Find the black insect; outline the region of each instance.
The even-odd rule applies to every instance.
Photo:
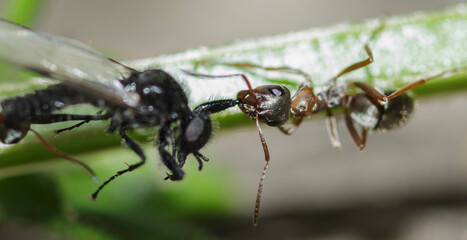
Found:
[[[185,176],[182,168],[188,155],[192,153],[198,161],[201,170],[203,161],[209,160],[198,151],[207,143],[212,134],[211,114],[221,111],[239,104],[240,100],[219,100],[202,104],[192,110],[188,106],[188,100],[182,88],[172,76],[160,69],[153,69],[142,71],[135,70],[103,56],[84,44],[68,39],[57,37],[34,31],[23,26],[4,20],[0,20],[0,59],[7,61],[48,78],[61,81],[60,83],[32,93],[3,100],[0,104],[0,140],[6,144],[15,144],[25,137],[28,131],[35,133],[49,150],[81,165],[94,175],[91,169],[81,162],[53,148],[35,131],[30,128],[32,124],[45,124],[68,121],[83,121],[73,126],[56,132],[70,130],[86,122],[110,119],[109,133],[117,132],[122,138],[127,146],[139,156],[140,161],[117,173],[106,181],[90,196],[95,200],[103,187],[120,175],[133,171],[145,163],[146,157],[139,145],[127,135],[127,131],[137,128],[159,127],[158,148],[161,160],[170,171],[167,178],[171,180],[180,180]],[[90,104],[103,109],[101,113],[89,115],[59,114],[55,112],[76,104]]]
[[[416,81],[401,88],[395,91],[385,91],[382,93],[368,84],[363,82],[351,81],[343,85],[337,85],[337,79],[342,76],[353,71],[364,67],[373,62],[373,55],[369,46],[365,43],[364,48],[369,58],[351,65],[343,70],[329,81],[324,90],[315,95],[312,85],[311,77],[307,74],[300,70],[287,67],[265,67],[249,63],[223,63],[226,65],[247,69],[255,68],[270,71],[286,72],[303,76],[307,80],[300,87],[292,98],[291,103],[291,110],[293,117],[291,126],[280,125],[279,128],[285,134],[290,135],[294,133],[304,118],[322,111],[327,111],[326,124],[330,141],[335,148],[341,147],[335,119],[332,112],[332,108],[343,107],[345,121],[349,132],[357,146],[362,150],[365,146],[368,132],[372,130],[379,130],[384,131],[393,129],[404,125],[411,116],[414,109],[414,101],[412,97],[407,94],[407,91],[423,84],[428,81],[446,76],[460,71],[465,68],[458,68],[442,72],[434,76]],[[358,88],[363,92],[355,94],[350,91],[351,88]],[[361,133],[359,134],[355,127],[355,124],[361,127]]]

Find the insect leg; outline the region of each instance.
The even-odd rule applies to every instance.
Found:
[[[56,130],[53,131],[55,132],[53,133],[58,134],[64,131],[70,131],[75,128],[77,128],[84,124],[88,123],[91,120],[84,120],[76,124],[69,127]]]
[[[83,167],[91,176],[94,182],[98,182],[99,181],[97,176],[93,170],[87,165],[81,161],[72,157],[64,152],[60,151],[55,148],[49,143],[36,131],[32,129],[29,129],[29,131],[33,132],[44,146],[51,152],[54,154],[59,156]]]
[[[367,129],[363,128],[362,129],[362,136],[361,138],[355,128],[353,121],[351,118],[349,111],[349,105],[351,101],[352,96],[348,96],[343,99],[343,104],[344,115],[347,127],[349,132],[357,146],[361,149],[362,151],[365,146],[367,135]]]
[[[458,72],[461,70],[465,70],[465,68],[454,68],[456,69],[447,70],[440,73],[434,76],[416,81],[416,82],[409,84],[401,88],[388,96],[386,96],[380,93],[374,88],[370,85],[366,83],[362,82],[349,82],[348,86],[354,86],[359,88],[367,94],[371,98],[372,102],[377,103],[377,100],[385,102],[398,96],[408,91],[429,81],[435,79],[448,76]]]
[[[288,127],[286,127],[283,125],[282,125],[278,127],[281,131],[282,132],[287,135],[292,135],[301,123],[303,119],[303,117],[301,116],[294,116],[294,117],[292,121],[292,125]]]
[[[439,78],[448,76],[458,72],[461,70],[465,70],[465,66],[464,68],[457,68],[449,70],[444,71],[434,76],[416,81],[416,82],[409,84],[405,86],[391,94],[387,97],[388,100],[396,97],[404,93],[409,90],[421,85],[431,80]]]
[[[127,169],[119,171],[98,187],[98,189],[91,195],[90,196],[92,200],[96,200],[99,193],[105,186],[116,178],[125,173],[130,172],[136,169],[144,164],[146,160],[144,153],[139,145],[132,139],[126,135],[126,130],[130,129],[124,126],[120,128],[120,135],[125,142],[128,147],[132,150],[139,156],[141,161],[135,164],[129,165]]]
[[[349,82],[348,85],[350,87],[354,86],[359,88],[366,93],[369,97],[373,98],[373,102],[378,102],[374,100],[384,101],[382,102],[387,102],[388,100],[387,96],[381,93],[370,85],[366,83],[362,82]]]
[[[367,59],[356,63],[351,65],[345,69],[343,70],[333,78],[332,79],[333,82],[336,82],[338,78],[345,74],[366,66],[370,64],[374,61],[372,52],[367,43],[364,46],[365,50],[368,55],[368,57]]]
[[[203,161],[208,163],[209,159],[200,153],[198,152],[193,152],[193,154],[197,160],[199,164],[198,170],[201,171],[203,167]]]
[[[75,121],[80,120],[84,121],[101,120],[105,120],[109,119],[112,115],[85,115],[63,114],[51,114],[49,115],[40,115],[31,120],[32,125],[33,124],[45,124],[61,122],[68,121]]]
[[[166,126],[162,126],[160,130],[159,135],[159,139],[158,143],[159,147],[159,152],[161,159],[164,164],[172,173],[171,176],[169,173],[168,176],[164,179],[169,179],[174,181],[183,179],[184,175],[184,172],[182,171],[180,166],[176,163],[175,158],[175,152],[172,156],[165,148],[168,144],[168,142],[167,138],[171,136],[171,132],[170,127]]]
[[[339,139],[339,137],[336,120],[332,112],[329,108],[326,108],[327,117],[326,118],[326,124],[328,135],[333,147],[336,149],[340,149],[341,147],[341,143]]]
[[[37,117],[31,121],[31,123],[36,124],[44,124],[60,122],[82,120],[82,122],[76,124],[69,127],[53,131],[57,134],[62,133],[60,132],[71,130],[91,121],[98,120],[106,120],[112,117],[110,116],[112,115],[83,115],[63,114],[53,114],[49,115],[42,115]]]

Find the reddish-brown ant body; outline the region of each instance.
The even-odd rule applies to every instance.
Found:
[[[365,146],[368,132],[372,130],[390,130],[402,126],[410,117],[414,107],[414,99],[408,95],[407,91],[423,84],[430,80],[436,79],[455,72],[459,71],[459,69],[448,70],[434,76],[416,81],[405,86],[396,91],[385,91],[381,93],[376,89],[370,85],[364,82],[350,81],[343,85],[337,85],[337,79],[346,74],[366,66],[373,62],[373,55],[371,50],[366,43],[364,48],[368,56],[365,60],[352,64],[343,70],[330,80],[325,88],[325,90],[315,94],[314,90],[311,84],[311,77],[307,74],[300,70],[287,67],[265,67],[249,63],[227,63],[226,65],[241,68],[253,68],[262,69],[268,71],[277,71],[297,74],[303,76],[308,81],[301,85],[291,100],[291,111],[293,116],[291,126],[282,125],[278,126],[283,133],[290,135],[294,133],[305,117],[322,111],[326,111],[326,124],[330,141],[335,148],[340,148],[341,144],[336,126],[336,121],[331,110],[336,107],[342,107],[347,128],[356,145],[362,150]],[[361,89],[361,93],[353,94],[348,90],[355,87]],[[355,125],[361,126],[361,134],[356,130]]]
[[[416,81],[395,91],[385,91],[381,93],[376,89],[365,82],[351,81],[342,86],[337,85],[337,79],[346,74],[366,66],[373,62],[373,53],[366,43],[364,48],[368,56],[365,60],[353,64],[343,70],[329,81],[324,91],[315,94],[310,76],[301,70],[288,67],[265,67],[249,63],[221,63],[225,65],[244,69],[255,68],[270,71],[286,72],[303,76],[308,81],[301,85],[290,101],[290,108],[293,116],[291,126],[285,127],[286,120],[279,114],[283,114],[287,111],[273,108],[283,105],[272,104],[269,100],[263,103],[264,99],[245,99],[241,94],[248,94],[247,90],[240,92],[237,97],[241,102],[240,107],[244,113],[254,119],[260,105],[267,106],[269,117],[259,120],[271,126],[277,126],[283,133],[290,135],[294,133],[305,117],[326,110],[326,124],[330,141],[335,148],[340,148],[341,144],[336,126],[336,121],[331,109],[342,106],[346,124],[349,132],[357,146],[362,150],[365,146],[367,135],[370,130],[390,130],[401,126],[409,119],[414,108],[414,100],[406,92],[429,81],[459,71],[459,69],[448,70],[434,76]],[[253,221],[257,224],[261,196],[264,178],[269,164],[269,154],[259,125],[258,114],[256,120],[266,157],[266,164],[263,171],[259,186]],[[353,94],[348,90],[354,87],[361,89],[361,93]],[[355,129],[355,123],[361,127],[361,134]],[[248,103],[248,108],[242,108],[241,104]],[[258,86],[255,92],[263,88]]]

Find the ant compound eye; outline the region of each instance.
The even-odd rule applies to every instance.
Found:
[[[269,88],[268,91],[275,96],[279,97],[280,96],[284,95],[284,90],[282,88],[274,87],[273,88]]]
[[[189,142],[193,142],[197,141],[200,137],[204,130],[204,122],[200,117],[196,117],[192,119],[188,125],[185,131],[185,139]]]

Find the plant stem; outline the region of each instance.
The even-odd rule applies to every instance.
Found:
[[[362,23],[344,23],[328,27],[289,33],[277,36],[240,41],[222,46],[208,48],[204,47],[183,52],[126,62],[136,69],[162,68],[171,73],[189,92],[190,105],[194,106],[211,99],[235,98],[237,91],[247,88],[241,79],[201,79],[185,75],[179,69],[214,75],[243,72],[247,74],[254,86],[266,84],[283,84],[290,88],[292,93],[305,80],[300,76],[282,73],[240,69],[220,63],[246,62],[269,67],[280,67],[287,66],[301,70],[311,75],[316,91],[341,70],[350,65],[366,58],[363,45],[368,42],[375,56],[375,62],[367,68],[353,72],[339,79],[338,83],[344,83],[350,79],[368,82],[380,89],[396,88],[424,77],[429,77],[446,70],[461,66],[467,66],[467,5],[461,4],[442,11],[425,13],[419,12],[402,16],[368,20]],[[36,128],[58,149],[73,154],[89,153],[119,146],[120,142],[117,136],[105,136],[105,124],[98,123],[87,125],[52,139],[52,131],[61,127],[55,125]],[[56,157],[45,150],[35,138],[29,136],[19,144],[8,146],[0,146],[0,176],[11,168],[40,163]],[[438,79],[414,90],[417,94],[427,96],[447,92],[465,90],[467,86],[467,73],[461,72],[446,78]],[[0,79],[0,96],[9,96],[33,89],[38,85],[37,79],[30,79],[12,84],[6,79]],[[253,124],[253,121],[238,113],[238,109],[219,114],[218,118],[222,128],[235,125]],[[148,136],[136,134],[139,141],[147,141]],[[89,111],[85,108],[79,111]]]

